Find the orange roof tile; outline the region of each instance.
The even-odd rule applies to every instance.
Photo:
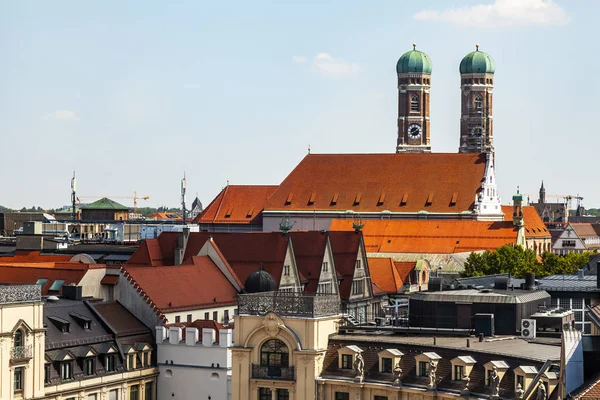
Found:
[[[261,213],[264,208],[266,200],[275,190],[278,186],[270,185],[227,185],[216,197],[194,220],[195,223],[204,224],[208,223],[223,224],[235,223],[236,224],[243,224],[260,223],[261,219]]]
[[[525,236],[528,238],[536,238],[541,237],[550,239],[551,235],[543,221],[533,206],[523,206],[523,220],[525,224]],[[507,205],[502,205],[502,211],[504,214],[504,220],[512,223],[513,219],[513,206]]]
[[[63,255],[45,254],[41,254],[40,251],[33,251],[17,250],[14,255],[8,256],[0,256],[0,263],[12,263],[19,262],[17,263],[26,262],[32,263],[45,262],[52,262],[69,261],[74,255]]]
[[[61,262],[21,263],[6,263],[2,262],[0,265],[0,283],[19,284],[34,284],[40,279],[48,279],[42,286],[42,294],[46,295],[53,283],[57,280],[64,280],[63,285],[74,284],[79,284],[89,268],[89,264]]]
[[[267,200],[265,210],[326,210],[337,211],[352,210],[356,212],[376,212],[387,210],[394,212],[417,212],[423,210],[430,212],[456,213],[473,209],[475,196],[480,191],[486,163],[486,155],[470,153],[450,154],[433,153],[429,154],[311,154],[306,156],[287,177]]]
[[[391,258],[368,258],[369,269],[372,282],[377,285],[380,289],[389,294],[397,293],[402,287],[403,283],[397,271]],[[414,262],[413,266],[417,264]]]
[[[159,266],[151,268],[136,266],[125,266],[124,270],[163,313],[172,311],[215,306],[235,304],[237,300],[237,291],[210,258],[206,256],[192,257],[190,265],[170,266]]]
[[[507,244],[516,243],[517,231],[512,222],[502,221],[446,220],[368,220],[362,230],[366,249],[370,253],[423,253],[446,254],[482,250],[492,250]],[[352,221],[348,220],[333,220],[330,229],[347,231],[353,230]]]

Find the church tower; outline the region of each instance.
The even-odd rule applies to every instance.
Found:
[[[430,84],[432,68],[432,62],[428,55],[415,49],[417,45],[413,44],[413,50],[407,52],[401,56],[397,63],[398,91],[398,121],[397,144],[396,153],[416,153],[431,152],[430,139]]]
[[[460,64],[461,86],[462,91],[461,100],[460,143],[459,152],[493,152],[493,115],[492,111],[493,101],[493,88],[495,67],[493,59],[486,53],[479,51],[478,44],[475,51],[468,54],[463,58]]]

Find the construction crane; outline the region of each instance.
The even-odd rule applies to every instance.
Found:
[[[555,198],[562,199],[564,200],[564,204],[566,205],[568,209],[571,209],[571,201],[573,200],[577,200],[577,209],[578,211],[581,205],[581,202],[584,198],[578,195],[574,196],[573,195],[555,194],[545,194],[546,199],[547,198]],[[525,195],[529,198],[534,198],[534,196],[539,196],[539,194],[527,194]]]
[[[133,212],[137,214],[137,204],[138,200],[149,200],[151,196],[139,196],[138,197],[137,192],[134,191],[134,195],[132,196],[78,196],[77,199],[80,205],[81,203],[81,199],[98,199],[106,197],[108,198],[121,199],[133,199],[134,207]]]

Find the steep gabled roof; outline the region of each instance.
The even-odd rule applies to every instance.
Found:
[[[289,233],[291,237],[293,249],[299,273],[308,281],[304,290],[307,293],[316,293],[317,289],[327,244],[328,236],[327,232],[311,231],[293,231]]]
[[[308,154],[287,177],[267,200],[265,211],[309,211],[318,210],[339,211],[352,210],[356,212],[380,212],[386,210],[393,212],[417,212],[423,210],[430,212],[449,213],[456,213],[473,210],[476,194],[480,191],[486,164],[486,155],[470,153],[450,154],[433,153],[429,154]]]
[[[525,224],[525,236],[528,238],[550,238],[551,235],[543,221],[533,206],[522,206],[523,216],[523,220]],[[502,205],[502,211],[504,215],[504,222],[513,222],[513,206],[507,205]]]
[[[375,258],[368,258],[369,268],[372,282],[380,288],[383,292],[390,294],[395,294],[401,289],[404,283],[401,277],[400,277],[392,259],[388,257],[381,258],[377,257]],[[416,262],[413,263],[407,263],[412,265],[414,269]]]
[[[86,205],[81,208],[84,210],[116,210],[114,211],[121,210],[126,211],[130,208],[105,197],[90,204]]]
[[[352,283],[356,262],[361,246],[361,234],[354,232],[330,231],[329,235],[334,257],[334,259],[337,275],[342,278],[340,285],[340,296],[342,300],[347,300],[350,298]]]
[[[370,253],[426,253],[447,254],[480,250],[492,250],[508,244],[516,243],[517,229],[508,221],[441,220],[369,220],[362,229],[366,250]],[[330,229],[350,231],[354,229],[351,220],[333,220]]]
[[[598,233],[596,231],[593,224],[589,223],[570,223],[570,225],[580,238],[583,239],[591,237],[598,237]]]
[[[243,224],[260,223],[261,213],[264,208],[266,200],[275,190],[278,186],[270,185],[227,185],[205,209],[194,219],[194,223],[203,224]]]

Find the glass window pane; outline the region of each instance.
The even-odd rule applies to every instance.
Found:
[[[60,290],[60,289],[63,285],[64,284],[64,280],[55,280],[52,284],[50,288],[48,289],[51,291],[56,291]]]

